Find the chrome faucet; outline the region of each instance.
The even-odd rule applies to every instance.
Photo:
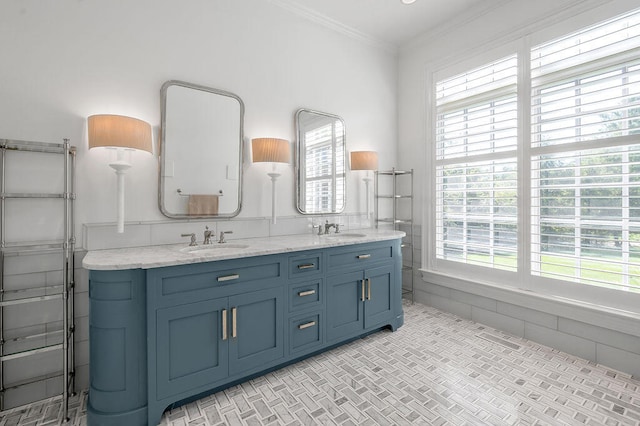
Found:
[[[203,244],[206,245],[211,244],[211,237],[213,232],[211,230],[210,231],[208,226],[205,226],[204,237],[204,239]]]
[[[218,243],[226,243],[225,236],[225,234],[230,234],[234,232],[232,231],[221,231],[220,234]]]
[[[330,233],[330,229],[331,227],[336,228],[336,224],[332,223],[329,223],[326,219],[325,228],[324,234],[328,234]]]
[[[189,246],[197,246],[195,233],[184,233],[180,235],[183,237],[190,237],[190,242]]]

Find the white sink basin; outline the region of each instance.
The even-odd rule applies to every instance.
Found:
[[[366,234],[358,233],[333,233],[335,234],[331,234],[327,235],[327,237],[336,238],[362,238],[366,236]]]
[[[249,246],[244,244],[224,243],[215,243],[215,244],[199,246],[191,246],[182,248],[178,251],[185,253],[200,254],[198,255],[212,254],[220,252],[221,250],[240,249],[248,248]]]

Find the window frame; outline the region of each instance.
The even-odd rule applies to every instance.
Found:
[[[486,52],[448,66],[443,66],[426,74],[426,96],[427,130],[428,138],[431,142],[427,151],[427,171],[424,200],[434,199],[437,192],[437,136],[435,132],[437,113],[435,90],[437,82],[446,78],[489,63],[514,52],[518,57],[518,133],[519,145],[517,149],[518,169],[518,271],[511,272],[444,260],[437,257],[436,247],[437,217],[436,207],[433,203],[425,202],[424,223],[428,225],[429,231],[422,234],[425,245],[429,250],[423,257],[423,270],[457,279],[488,283],[502,287],[532,291],[539,294],[597,304],[640,313],[640,293],[609,289],[604,287],[532,275],[531,222],[532,162],[539,148],[532,148],[531,106],[532,86],[530,53],[534,45],[533,40],[537,39],[535,45],[539,45],[545,40],[542,31],[532,35],[520,37],[513,41],[505,43]],[[580,25],[574,31],[604,20],[600,17],[588,25]],[[572,30],[566,30],[565,34],[571,34]]]

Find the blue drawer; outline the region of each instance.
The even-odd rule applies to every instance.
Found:
[[[328,263],[329,273],[331,273],[337,268],[364,267],[368,267],[376,265],[380,262],[388,261],[392,260],[394,256],[394,252],[392,244],[386,242],[375,244],[365,244],[354,246],[341,250],[334,250],[329,253],[328,258]]]
[[[289,268],[289,278],[292,279],[303,278],[322,274],[323,271],[322,252],[313,252],[311,253],[307,253],[303,255],[290,257],[288,262]]]
[[[302,352],[314,349],[322,344],[323,340],[323,335],[322,330],[324,326],[322,320],[322,312],[317,312],[301,316],[290,319],[289,325],[290,347],[291,353]]]
[[[240,259],[225,260],[171,267],[152,269],[148,270],[149,291],[158,296],[158,301],[163,300],[159,306],[168,303],[183,303],[217,297],[222,297],[242,291],[251,291],[280,284],[286,278],[283,274],[285,258],[277,256],[266,256]]]
[[[293,284],[289,288],[289,312],[292,312],[301,310],[318,308],[322,306],[323,302],[323,290],[322,279],[318,279],[316,280]]]

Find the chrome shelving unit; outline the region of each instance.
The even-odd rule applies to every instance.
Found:
[[[53,387],[61,390],[64,420],[68,420],[68,410],[69,396],[75,393],[74,346],[74,249],[75,245],[74,226],[74,175],[76,150],[66,138],[62,144],[0,139],[0,411],[10,408],[6,406],[7,393],[44,381],[45,389]],[[60,181],[62,192],[50,193],[28,192],[11,192],[8,182],[8,174],[16,172],[20,160],[25,162],[30,153],[41,153],[30,167],[31,172],[43,166],[49,155],[59,155],[63,157]],[[47,218],[53,223],[55,218],[62,221],[55,223],[63,229],[55,230],[57,238],[62,233],[61,239],[37,241],[28,239],[28,225],[14,223],[24,211],[24,216],[33,215],[33,203],[30,207],[27,200],[59,199],[54,208],[35,211],[40,226],[47,229]],[[60,351],[60,367],[54,371],[35,368],[33,374],[15,379],[15,371],[11,371],[6,364],[24,362],[27,357],[35,357],[30,360],[35,366],[44,363],[39,357],[54,351]],[[47,309],[56,310],[51,314],[56,320],[50,318],[41,324],[28,323],[29,327],[21,327],[8,334],[7,320],[14,320],[22,315],[47,319]],[[34,396],[35,400],[50,396],[42,391]],[[9,235],[23,235],[18,230],[24,231],[26,241]],[[20,177],[13,176],[14,181],[20,186]],[[61,380],[61,386],[51,384],[56,380]],[[53,169],[57,173],[58,164],[54,162]],[[7,310],[11,310],[11,315],[7,317]],[[21,151],[28,154],[14,154]]]
[[[375,212],[376,228],[383,224],[389,224],[396,230],[403,230],[408,234],[403,239],[401,246],[403,250],[403,287],[402,289],[403,297],[409,298],[413,304],[414,298],[414,273],[413,269],[414,261],[414,240],[413,217],[413,179],[414,173],[413,169],[409,170],[398,170],[394,168],[390,170],[375,171],[375,186],[374,190],[375,204]],[[401,192],[399,188],[400,182],[400,178],[409,177],[409,189]],[[390,189],[386,189],[381,192],[381,179],[391,177]],[[388,204],[390,204],[391,216],[381,216],[381,203],[386,202],[387,206],[385,212],[389,209]],[[404,279],[404,272],[408,272],[409,276],[408,280]],[[403,211],[404,217],[398,212]]]

